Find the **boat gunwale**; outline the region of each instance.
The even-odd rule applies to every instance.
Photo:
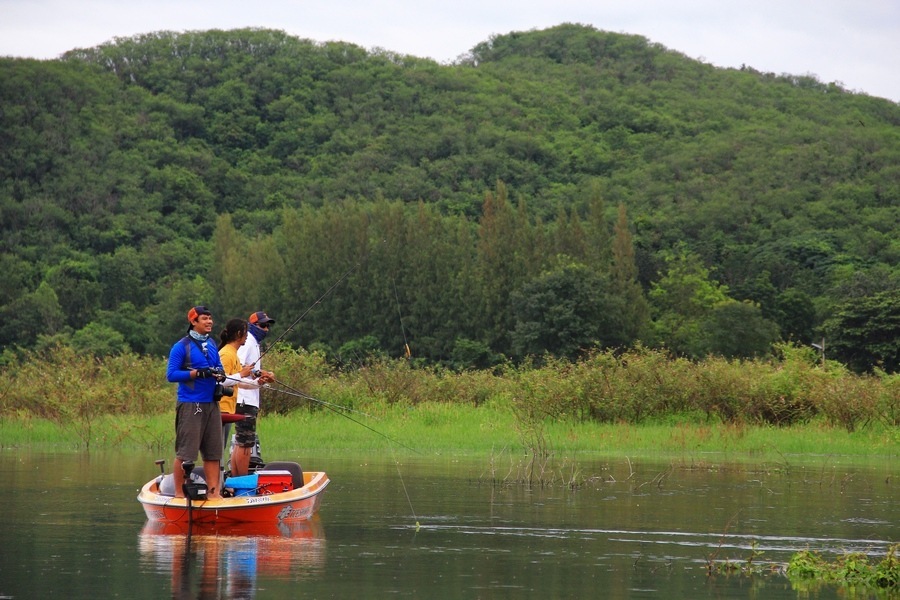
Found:
[[[310,499],[323,492],[330,482],[325,471],[309,471],[310,480],[302,487],[284,492],[258,495],[236,496],[227,498],[200,500],[192,501],[191,506],[192,510],[207,511],[222,511],[245,510]],[[162,495],[152,490],[158,481],[158,476],[143,485],[137,497],[140,504],[165,508],[188,508],[187,498]]]

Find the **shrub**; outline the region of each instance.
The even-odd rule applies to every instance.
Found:
[[[274,371],[279,384],[264,394],[265,410],[284,413],[302,407],[318,409],[323,401],[353,407],[432,403],[460,403],[477,406],[496,401],[517,411],[521,423],[550,419],[636,423],[650,419],[676,419],[698,414],[730,424],[754,423],[784,425],[807,421],[821,414],[828,424],[851,431],[879,422],[890,429],[900,424],[900,375],[857,375],[830,362],[823,367],[816,364],[816,355],[787,346],[778,360],[730,360],[714,358],[698,361],[670,357],[664,351],[638,348],[622,352],[598,351],[577,362],[548,358],[538,367],[527,363],[514,368],[506,364],[489,370],[459,372],[448,369],[418,366],[410,360],[379,358],[357,368],[342,370],[331,365],[322,353],[278,346],[266,355],[265,369]],[[86,357],[69,346],[59,345],[47,350],[4,355],[5,364],[0,369],[8,384],[0,394],[1,414],[76,422],[88,430],[92,417],[101,414],[160,414],[172,408],[175,396],[174,386],[165,381],[165,360],[128,353],[102,358]]]

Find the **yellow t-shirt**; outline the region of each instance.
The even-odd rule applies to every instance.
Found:
[[[232,375],[241,371],[242,365],[237,355],[237,350],[233,345],[227,344],[219,350],[219,356],[225,372],[228,375]],[[219,403],[220,411],[223,413],[235,414],[236,410],[237,385],[233,386],[234,394],[231,396],[222,396]]]

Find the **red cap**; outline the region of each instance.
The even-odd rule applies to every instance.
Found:
[[[194,306],[189,310],[187,314],[187,318],[189,322],[194,322],[201,315],[211,315],[211,312],[204,306]]]

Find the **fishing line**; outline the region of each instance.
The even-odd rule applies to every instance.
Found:
[[[299,390],[292,388],[277,380],[273,382],[285,389],[272,388],[267,386],[260,388],[297,397],[314,402],[333,409],[338,410],[356,413],[368,418],[376,418],[364,412],[345,406],[328,402],[317,398]]]
[[[411,353],[403,321],[400,302],[396,282],[396,278],[392,276],[392,282],[400,325],[404,343],[405,356],[406,360],[411,358]],[[416,533],[420,530],[420,524],[418,519],[409,494],[402,476],[399,463],[392,447],[391,449],[400,482],[409,505],[410,509],[415,521]]]
[[[399,322],[404,343],[404,352],[406,360],[411,358],[411,353],[404,325],[400,302],[396,282],[396,278],[392,276],[391,279],[396,303]],[[393,447],[391,448],[392,457],[394,460],[400,482],[415,521],[416,533],[420,530],[420,525],[408,491],[400,469],[400,465],[396,457]]]
[[[318,403],[324,406],[330,410],[360,425],[393,443],[403,447],[418,454],[422,453],[377,430],[353,418],[341,411],[348,411],[357,412],[368,417],[369,415],[343,406],[334,404],[321,400],[276,380],[275,383],[285,389],[281,389],[273,390],[298,397]],[[407,489],[400,470],[400,466],[395,454],[393,446],[390,446],[392,455],[404,493],[408,502],[410,509],[415,520],[416,532],[420,530],[420,525],[411,501],[411,498]]]
[[[353,265],[346,271],[311,305],[294,321],[276,338],[272,341],[268,343],[267,347],[260,355],[257,362],[279,341],[290,331],[314,308],[318,305],[343,281],[354,271],[362,265],[362,259]],[[382,245],[387,243],[386,239],[381,239]]]
[[[293,388],[279,381],[274,381],[278,385],[286,389],[273,390],[292,395],[294,395],[321,404],[333,412],[356,423],[391,442],[418,454],[422,454],[418,450],[414,449],[391,437],[351,417],[342,410],[347,410],[357,412],[352,409],[338,405],[326,402]]]
[[[327,290],[294,321],[274,340],[267,344],[267,348],[262,352],[256,362],[258,363],[261,359],[268,351],[300,322],[314,308],[318,305],[343,281],[354,271],[362,265],[361,261],[355,264],[341,275]]]
[[[321,400],[276,380],[274,383],[285,389],[273,390],[298,397],[318,403],[324,406],[330,410],[358,424],[384,438],[393,444],[396,444],[416,453],[421,454],[420,452],[377,430],[353,418],[341,411],[347,411],[358,412],[363,415],[369,417],[366,413],[362,413],[353,409]],[[400,470],[400,466],[392,445],[390,446],[392,454],[401,484],[412,514],[415,520],[416,532],[420,530],[420,525],[408,491]]]
[[[385,434],[349,416],[344,411],[356,412],[370,418],[370,415],[342,406],[323,401],[274,379],[274,383],[282,388],[275,391],[302,398],[319,404],[341,416],[346,418],[397,445],[419,454],[420,452]],[[267,348],[260,355],[257,362],[306,316],[309,312],[323,301],[338,285],[360,266],[362,262],[358,262],[345,272],[311,305],[274,340],[268,344]],[[396,284],[396,279],[392,277],[392,282],[404,344],[405,358],[411,358],[411,353],[404,325],[400,302]],[[396,458],[393,446],[391,446],[391,451],[402,487],[413,516],[415,520],[416,532],[420,530],[420,524],[416,515],[412,502],[401,473],[399,462]],[[386,244],[386,239],[381,241]]]
[[[404,342],[405,356],[407,359],[411,358],[411,353],[403,321],[401,310],[401,306],[396,284],[396,279],[392,276],[392,281],[393,287],[401,330]]]
[[[416,530],[414,531],[418,532],[420,528],[420,524],[417,517],[414,509],[407,489],[400,470],[400,466],[399,462],[396,457],[392,446],[391,450],[392,456],[394,460],[398,475],[405,495],[409,505],[410,509],[415,521]]]
[[[278,385],[282,386],[286,389],[279,389],[270,387],[267,385],[258,386],[260,390],[268,390],[312,401],[319,404],[337,409],[356,413],[369,418],[376,418],[371,415],[345,406],[331,403],[314,397],[299,390],[296,390],[279,381],[273,381]],[[224,379],[242,383],[242,381],[238,378],[227,376]]]

